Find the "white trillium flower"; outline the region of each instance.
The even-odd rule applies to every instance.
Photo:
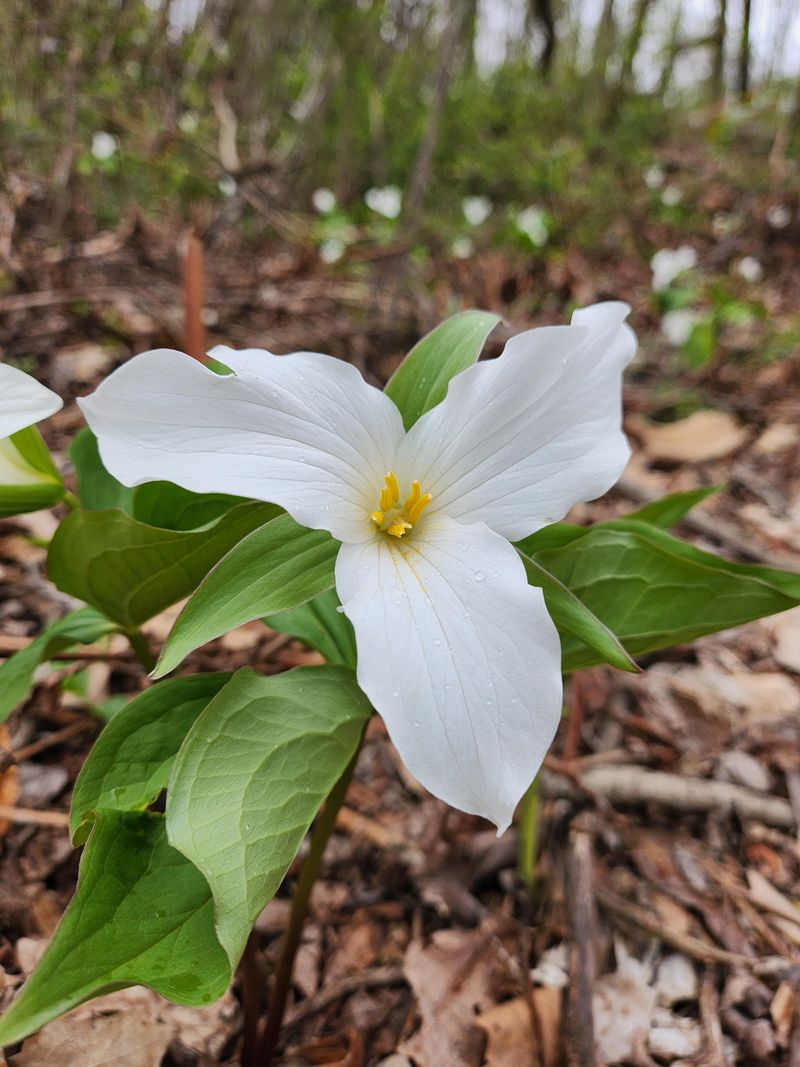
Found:
[[[366,204],[372,211],[389,219],[395,219],[399,216],[402,205],[402,192],[395,184],[380,188],[374,187],[369,189],[363,198]]]
[[[701,316],[697,311],[687,308],[667,311],[662,318],[661,325],[661,333],[673,347],[680,347],[688,341],[696,324],[701,320]]]
[[[524,566],[512,543],[563,517],[575,503],[600,496],[618,479],[630,452],[621,428],[621,371],[635,353],[635,336],[624,323],[628,305],[608,302],[575,312],[571,325],[534,329],[511,338],[499,359],[475,364],[452,379],[445,399],[405,431],[400,411],[386,394],[366,383],[354,366],[308,351],[278,357],[262,350],[213,349],[212,355],[235,373],[221,377],[182,353],[162,349],[139,355],[113,373],[81,406],[98,439],[104,465],[127,486],[164,478],[195,492],[225,492],[278,503],[303,526],[327,530],[341,543],[335,569],[336,589],[356,635],[359,685],[383,717],[393,741],[411,772],[434,794],[462,810],[488,817],[503,831],[540,766],[560,720],[562,693],[559,639],[540,590],[527,584]]]
[[[517,215],[515,221],[516,228],[530,239],[535,247],[542,247],[548,242],[549,232],[546,222],[546,214],[542,208],[534,205],[527,208]]]
[[[763,277],[763,267],[759,260],[751,255],[747,255],[737,262],[735,270],[745,281],[753,283],[760,281]]]
[[[676,249],[660,249],[652,258],[650,264],[653,273],[652,282],[652,289],[657,292],[667,289],[680,274],[692,269],[697,265],[697,252],[690,246],[684,245]]]
[[[774,205],[767,210],[766,219],[770,226],[776,229],[782,229],[787,227],[791,221],[791,212],[785,205]]]
[[[0,363],[0,486],[25,485],[51,482],[52,478],[31,466],[10,439],[12,435],[48,417],[61,408],[63,403],[56,394],[22,371],[10,365]]]
[[[665,206],[676,206],[683,201],[683,191],[676,185],[672,184],[666,186],[662,193],[661,199]]]
[[[656,163],[648,167],[644,173],[644,180],[649,189],[654,189],[660,188],[664,183],[666,176],[666,172],[661,165]]]
[[[322,242],[319,248],[319,254],[321,261],[327,264],[332,264],[341,259],[346,250],[346,244],[339,238],[331,238]]]
[[[330,188],[324,187],[320,187],[314,191],[311,198],[313,207],[316,212],[320,214],[329,214],[335,209],[337,201],[334,193]]]
[[[459,236],[452,241],[451,250],[454,257],[462,260],[471,258],[474,254],[475,248],[473,241],[468,236]]]
[[[487,197],[483,196],[469,196],[462,199],[462,210],[467,223],[471,226],[476,227],[481,225],[491,214],[493,207],[491,200]]]
[[[118,141],[115,136],[105,131],[98,131],[93,134],[91,150],[93,157],[99,161],[106,161],[112,157],[118,150]]]

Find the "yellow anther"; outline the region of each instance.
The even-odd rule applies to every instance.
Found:
[[[415,480],[411,484],[411,491],[404,504],[400,505],[400,487],[395,471],[389,471],[384,478],[385,485],[380,489],[379,508],[370,514],[371,521],[383,532],[397,538],[401,538],[413,527],[431,500],[431,493],[422,493],[420,482]]]
[[[417,499],[411,507],[406,506],[406,511],[409,521],[412,526],[417,523],[422,513],[431,501],[432,497],[430,493],[424,493]]]
[[[399,538],[402,538],[406,531],[412,528],[412,523],[406,521],[401,519],[397,519],[387,528],[386,532],[392,536]]]
[[[421,494],[421,487],[420,482],[415,480],[412,484],[411,492],[404,505],[404,509],[407,511],[413,507],[419,499]]]

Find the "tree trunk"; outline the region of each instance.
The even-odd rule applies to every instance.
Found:
[[[552,0],[532,0],[532,12],[535,21],[543,33],[544,39],[544,45],[539,60],[542,73],[545,78],[549,77],[552,68],[557,42],[556,29],[552,6]]]
[[[665,51],[664,62],[659,82],[659,97],[665,97],[671,86],[676,62],[681,50],[681,29],[683,12],[682,5],[678,4],[676,8],[669,34],[668,44]]]
[[[725,62],[726,28],[727,0],[718,0],[718,11],[716,23],[712,38],[713,59],[710,85],[713,101],[723,101],[725,93]]]
[[[407,232],[413,235],[419,224],[423,205],[430,179],[432,162],[438,134],[440,119],[455,68],[455,59],[467,6],[465,0],[453,0],[450,9],[450,13],[441,38],[437,74],[432,101],[405,198],[404,211]]]
[[[616,23],[614,15],[614,0],[605,0],[604,7],[597,26],[593,51],[594,56],[593,65],[593,74],[598,81],[604,83],[606,79],[608,63],[614,49],[616,40]]]
[[[652,0],[638,0],[635,11],[632,25],[625,44],[622,61],[619,84],[624,94],[632,84],[634,63],[643,37],[647,17]]]
[[[738,88],[741,101],[748,101],[750,94],[750,33],[751,11],[751,0],[744,0],[739,52],[739,77]]]

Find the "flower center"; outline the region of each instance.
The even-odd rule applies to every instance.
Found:
[[[412,481],[410,494],[401,506],[400,499],[400,490],[395,471],[390,471],[385,477],[385,484],[380,491],[379,508],[371,513],[370,518],[379,530],[397,538],[402,538],[417,522],[432,498],[430,493],[422,493],[420,481]]]

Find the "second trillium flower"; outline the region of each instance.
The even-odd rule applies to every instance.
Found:
[[[574,504],[605,493],[623,471],[629,450],[621,428],[621,372],[636,350],[624,303],[607,303],[576,312],[569,326],[534,329],[511,338],[499,359],[476,364],[452,379],[445,399],[405,431],[400,412],[388,396],[365,382],[354,367],[325,355],[302,352],[280,357],[261,350],[215,349],[212,354],[234,372],[222,377],[181,353],[161,349],[139,355],[115,372],[82,404],[108,469],[127,486],[164,478],[195,492],[225,492],[278,503],[301,525],[329,531],[341,543],[336,564],[336,589],[356,634],[359,684],[381,715],[406,765],[431,792],[462,810],[489,817],[502,831],[540,766],[559,722],[562,699],[559,639],[540,590],[527,584],[525,569],[512,543],[563,517]]]

